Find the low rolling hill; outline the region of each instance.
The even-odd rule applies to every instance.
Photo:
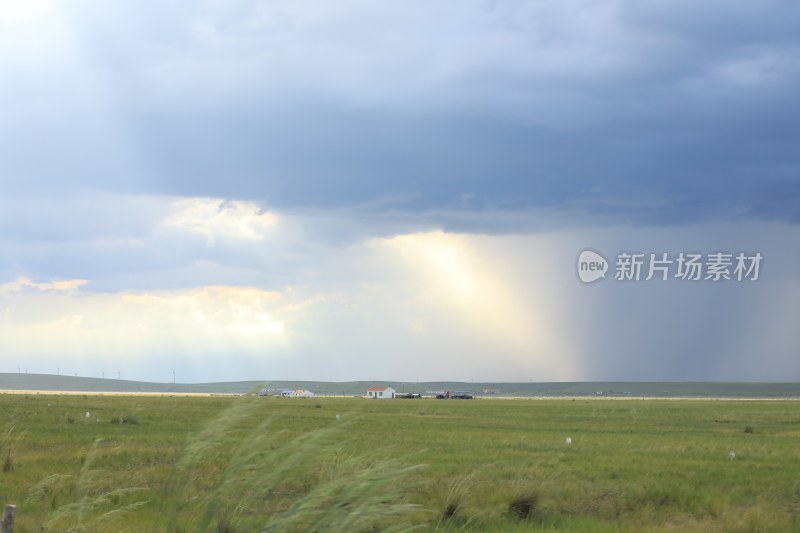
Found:
[[[405,382],[381,381],[324,382],[314,381],[249,381],[202,383],[162,383],[44,374],[0,373],[0,391],[65,391],[96,393],[157,393],[244,394],[265,388],[272,391],[306,389],[319,395],[342,396],[362,396],[371,385],[389,385],[399,392],[418,392],[426,395],[438,391],[464,391],[476,396],[487,397],[548,397],[571,396],[671,398],[681,397],[696,398],[800,398],[800,383],[658,382],[561,382],[539,383]]]

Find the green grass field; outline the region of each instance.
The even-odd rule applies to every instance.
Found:
[[[3,426],[0,438],[0,502],[17,504],[17,533],[40,531],[378,531],[418,527],[424,531],[527,531],[533,528],[557,531],[800,531],[800,403],[796,401],[580,400],[377,400],[337,398],[293,399],[254,397],[149,397],[14,395],[0,395]]]

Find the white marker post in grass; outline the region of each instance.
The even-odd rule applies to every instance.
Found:
[[[571,437],[567,437],[566,439],[566,443],[567,445],[571,445],[572,443],[572,439]]]

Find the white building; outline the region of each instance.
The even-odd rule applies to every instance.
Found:
[[[382,399],[388,399],[395,398],[396,391],[393,388],[384,386],[373,386],[368,389],[367,394],[367,398]]]

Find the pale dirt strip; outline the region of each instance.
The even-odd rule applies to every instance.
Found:
[[[36,390],[0,390],[0,394],[10,394],[29,395],[33,394],[40,395],[76,395],[99,396],[148,396],[161,397],[165,396],[186,397],[236,396],[241,396],[241,394],[233,393],[203,393],[181,392],[150,392],[118,391],[58,391]]]
[[[677,396],[673,397],[658,397],[654,396],[650,397],[640,396],[501,396],[494,396],[492,397],[476,397],[476,399],[485,400],[566,400],[613,401],[669,401],[673,400],[684,401],[799,401],[800,397],[690,397]]]
[[[778,398],[750,397],[654,397],[632,396],[475,396],[475,400],[501,401],[506,400],[527,400],[546,401],[550,400],[613,401],[761,401],[800,401],[800,397],[782,397]],[[0,394],[34,395],[75,395],[98,396],[180,397],[205,397],[226,396],[235,397],[245,395],[240,393],[205,393],[183,392],[145,392],[123,391],[59,391],[37,390],[12,390],[0,390]],[[317,395],[311,398],[299,398],[305,400],[317,398],[321,399],[342,398],[368,398],[364,396],[352,395]],[[435,400],[427,397],[422,400]],[[291,400],[297,400],[298,398],[287,398]]]

